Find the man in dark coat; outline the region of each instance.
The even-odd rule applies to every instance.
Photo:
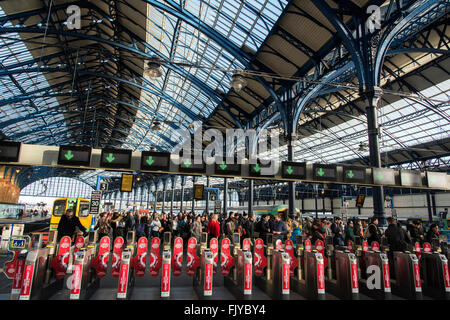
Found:
[[[375,241],[379,243],[380,245],[381,241],[381,233],[378,227],[378,218],[374,217],[373,217],[371,222],[365,235],[367,238],[368,244],[370,245]]]
[[[65,214],[61,218],[59,222],[57,230],[58,230],[58,237],[57,241],[59,242],[62,237],[67,236],[71,237],[71,239],[74,234],[77,226],[85,235],[87,232],[86,228],[82,225],[78,217],[73,214],[73,210],[72,209],[68,209]]]

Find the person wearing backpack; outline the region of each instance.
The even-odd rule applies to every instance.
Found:
[[[390,252],[399,251],[403,251],[407,250],[407,242],[405,236],[405,234],[402,229],[396,222],[394,218],[390,217],[388,219],[387,217],[388,227],[385,232],[385,236],[388,242],[389,246]]]
[[[381,233],[378,227],[378,218],[376,217],[371,218],[371,222],[367,228],[364,234],[364,238],[366,238],[369,245],[370,245],[375,241],[379,243],[380,245],[381,241]]]

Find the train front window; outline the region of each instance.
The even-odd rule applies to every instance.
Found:
[[[89,216],[89,202],[82,202],[80,203],[79,212],[79,217],[85,217]]]
[[[53,211],[53,216],[61,216],[65,213],[66,201],[67,200],[57,200],[54,202]]]

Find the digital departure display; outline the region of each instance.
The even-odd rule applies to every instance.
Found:
[[[372,168],[373,179],[373,183],[375,184],[386,185],[395,185],[395,179],[394,170],[390,169],[380,168]]]
[[[303,163],[291,162],[282,162],[282,171],[281,173],[283,178],[300,179],[306,179],[306,163],[302,162]]]
[[[427,180],[427,186],[431,188],[444,189],[448,188],[447,187],[447,174],[444,172],[428,172],[427,170],[426,174]]]
[[[410,171],[400,170],[400,181],[402,186],[418,187],[422,187],[423,185],[421,172],[415,171]]]
[[[4,141],[0,141],[0,162],[18,162],[19,160],[19,155],[21,146],[21,142]]]
[[[352,166],[344,166],[343,169],[343,178],[344,182],[357,183],[365,183],[366,177],[366,168],[362,167]]]
[[[166,152],[161,152],[143,151],[141,155],[141,170],[158,170],[169,171],[170,163],[170,153]]]
[[[276,172],[275,171],[275,162],[270,160],[271,159],[257,159],[256,164],[249,164],[249,175],[255,177],[261,177],[274,176]]]
[[[120,149],[104,148],[106,149],[102,149],[100,165],[101,167],[110,168],[120,168],[129,169],[131,166],[131,162],[132,150]]]
[[[232,157],[231,159],[227,158],[229,159],[224,159],[221,161],[217,161],[216,159],[215,166],[215,174],[233,175],[237,176],[241,175],[241,165],[237,163],[237,159],[233,159]]]
[[[180,172],[199,173],[205,173],[206,171],[206,165],[203,161],[203,158],[201,161],[203,162],[199,163],[194,163],[196,162],[189,158],[182,158],[179,165],[179,170]]]
[[[194,199],[198,200],[202,200],[203,198],[204,189],[204,185],[194,185]]]
[[[91,152],[91,147],[85,146],[70,146],[64,145],[59,147],[58,164],[61,165],[69,165],[86,166],[90,166]]]
[[[360,194],[357,196],[356,203],[356,207],[361,208],[363,207],[365,199],[366,196],[362,194]]]
[[[336,165],[315,164],[313,166],[313,178],[314,180],[327,181],[336,181],[337,178]]]

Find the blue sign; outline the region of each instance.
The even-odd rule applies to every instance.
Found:
[[[26,239],[22,238],[17,238],[19,239],[13,239],[11,245],[11,249],[15,250],[18,249],[25,249],[26,247]]]

